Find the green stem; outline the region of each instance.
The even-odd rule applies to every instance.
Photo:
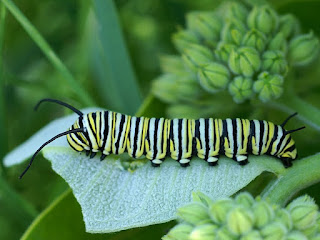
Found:
[[[279,100],[275,102],[268,103],[268,105],[281,110],[290,114],[295,113],[293,112],[298,112],[298,118],[305,123],[319,131],[320,131],[320,110],[297,96],[293,93],[292,92],[288,93]]]
[[[320,182],[320,153],[314,155],[300,160],[295,163],[293,167],[290,168],[286,171],[279,178],[266,188],[262,197],[270,199],[274,203],[285,205],[288,200],[298,192],[303,189],[307,187],[316,183]]]
[[[87,106],[94,105],[94,102],[84,89],[78,83],[70,72],[55,53],[46,41],[37,30],[31,23],[23,14],[11,0],[2,0],[2,1],[8,9],[22,26],[25,30],[38,46],[46,56],[56,69],[62,76],[66,81],[74,92]]]

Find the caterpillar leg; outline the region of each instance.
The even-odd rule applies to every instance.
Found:
[[[190,166],[190,159],[181,159],[179,160],[178,160],[180,164],[181,167],[186,167]]]
[[[237,155],[236,154],[235,159],[238,163],[238,164],[243,166],[244,165],[248,164],[248,156],[246,155]]]
[[[210,157],[205,161],[207,161],[209,166],[216,166],[218,163],[219,156],[212,156],[214,157]]]
[[[107,156],[107,155],[102,153],[101,158],[100,156],[100,161],[103,161]]]
[[[291,167],[292,166],[292,162],[291,159],[287,158],[281,158],[281,160],[285,168]]]
[[[151,165],[154,167],[160,167],[160,166],[163,161],[163,160],[158,159],[154,159],[152,160],[151,161]]]
[[[97,153],[95,152],[91,152],[89,159],[90,157],[90,159],[94,158]]]
[[[86,150],[86,156],[90,156],[89,155],[91,152],[88,150]]]

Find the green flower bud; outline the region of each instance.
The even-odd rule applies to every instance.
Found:
[[[231,210],[228,214],[227,219],[227,224],[228,228],[233,234],[240,235],[244,234],[248,232],[252,229],[254,222],[254,217],[252,213],[248,210],[247,210],[243,207],[235,207],[235,208]]]
[[[199,41],[195,33],[189,30],[179,30],[179,31],[175,33],[172,35],[172,39],[173,43],[178,51],[181,53],[183,53],[185,49],[188,49],[190,44],[197,44]]]
[[[285,209],[277,209],[275,213],[276,215],[275,220],[274,218],[274,222],[279,222],[283,224],[287,228],[285,229],[291,230],[293,228],[293,224],[290,213]]]
[[[275,75],[270,74],[267,72],[263,72],[258,76],[258,80],[253,84],[253,90],[258,94],[261,101],[266,102],[272,99],[280,97],[283,91],[282,82],[283,84],[283,77],[280,75],[275,74]]]
[[[272,223],[266,226],[260,231],[262,236],[264,240],[283,240],[287,233],[287,230],[283,224],[276,222],[277,223]]]
[[[213,12],[194,11],[187,14],[187,28],[195,33],[201,39],[203,39],[208,42],[214,41],[214,42],[218,41],[220,37],[220,33],[222,26],[221,20],[220,20],[214,12]]]
[[[178,216],[187,222],[191,224],[196,225],[201,221],[206,220],[210,218],[208,214],[207,209],[203,204],[197,203],[193,203],[182,207],[178,209],[177,214]]]
[[[262,58],[262,69],[271,73],[278,74],[285,76],[288,70],[288,65],[284,55],[282,51],[276,50],[278,51],[267,51],[263,53]]]
[[[223,10],[225,13],[226,19],[229,20],[236,18],[238,20],[245,22],[248,15],[248,9],[242,4],[238,2],[228,2],[227,1],[226,6]]]
[[[248,99],[253,95],[252,86],[253,83],[251,78],[246,78],[242,76],[237,76],[239,77],[235,77],[231,83],[229,84],[228,89],[229,93],[233,96],[233,100],[237,103],[241,103]]]
[[[262,240],[262,238],[259,232],[259,231],[254,230],[252,231],[251,231],[247,234],[240,238],[240,240]]]
[[[302,230],[302,232],[305,236],[309,237],[309,238],[314,236],[318,231],[318,226],[315,224],[310,227],[306,229]]]
[[[195,44],[191,44],[188,49],[185,49],[184,53],[182,56],[182,58],[184,62],[189,69],[194,72],[197,72],[199,66],[207,63],[213,61],[213,55],[210,49],[207,48],[203,46]]]
[[[177,240],[188,239],[189,235],[193,229],[193,228],[191,225],[182,223],[177,225],[170,230],[168,234],[163,237],[162,240]]]
[[[298,198],[292,202],[287,206],[287,208],[291,215],[293,222],[293,224],[296,229],[303,230],[308,228],[315,224],[317,219],[318,213],[318,208],[317,206],[309,196],[303,196]]]
[[[209,214],[214,223],[219,224],[221,224],[225,222],[227,217],[227,212],[228,214],[229,210],[233,208],[234,204],[232,200],[230,199],[222,199],[216,201],[212,204],[210,206],[209,210]]]
[[[264,49],[266,45],[267,39],[264,33],[255,29],[251,29],[251,30],[247,32],[244,36],[242,41],[242,45],[255,48],[256,49],[260,52],[262,52]]]
[[[311,62],[318,56],[319,50],[319,39],[315,37],[313,33],[311,32],[308,34],[300,35],[292,39],[289,44],[289,58],[290,62],[294,65],[305,65]]]
[[[251,77],[254,73],[260,69],[261,62],[260,60],[259,53],[254,48],[250,47],[242,47],[234,51],[232,51],[230,55],[228,63],[231,70],[236,74],[241,74],[247,77]]]
[[[228,226],[223,226],[225,227],[222,227],[218,230],[216,232],[216,239],[219,240],[233,240],[238,239],[238,237],[230,232],[228,228],[226,227]]]
[[[268,35],[269,34],[273,33],[278,27],[279,22],[277,12],[270,7],[271,6],[265,5],[263,6],[258,6],[254,7],[252,11],[250,13],[247,20],[247,23],[250,28],[254,28]]]
[[[294,232],[290,232],[286,237],[286,240],[307,240],[308,238],[303,234],[302,233],[297,231],[292,231]]]
[[[279,50],[286,54],[287,51],[287,43],[284,36],[282,32],[278,32],[271,40],[268,46],[268,50]]]
[[[203,91],[197,82],[187,74],[175,75],[177,74],[164,74],[152,81],[152,91],[155,96],[161,99],[166,102],[170,103],[174,103],[183,100],[190,101],[190,99],[197,99],[202,95]]]
[[[198,202],[203,204],[207,207],[213,203],[213,202],[209,197],[204,194],[200,192],[193,192],[192,195],[192,199],[194,202]]]
[[[286,14],[286,15],[281,16],[279,20],[279,32],[281,32],[283,34],[284,38],[289,38],[293,37],[299,33],[300,31],[299,21],[298,21],[294,15],[290,14]]]
[[[161,68],[164,73],[170,73],[179,74],[186,70],[183,62],[180,56],[174,55],[166,55],[160,57],[160,64]]]
[[[235,19],[232,20],[227,22],[224,26],[221,32],[221,38],[225,43],[229,43],[233,44],[240,45],[243,37],[246,31],[245,25]]]
[[[247,208],[251,208],[255,201],[254,198],[250,194],[246,192],[241,192],[243,193],[238,194],[235,199],[235,202],[238,204],[242,205],[242,206]]]
[[[194,228],[192,232],[190,234],[188,239],[191,240],[211,240],[215,238],[215,231],[218,227],[216,225],[212,224],[204,224],[206,225],[201,225]]]
[[[236,50],[236,45],[228,43],[220,42],[215,50],[214,49],[215,56],[217,59],[218,60],[225,63],[228,63],[228,61],[230,54],[232,50]]]
[[[200,84],[205,90],[209,92],[214,93],[221,90],[225,88],[230,80],[230,74],[228,68],[221,64],[213,62],[205,65],[201,66],[198,71],[198,79],[200,83]]]
[[[274,217],[274,212],[270,205],[267,202],[263,201],[259,201],[261,202],[257,202],[253,207],[253,210],[255,218],[255,226],[259,228],[260,228],[264,226],[271,221]]]

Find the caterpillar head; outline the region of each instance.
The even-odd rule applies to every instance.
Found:
[[[279,127],[281,130],[278,138],[279,140],[277,144],[276,156],[281,159],[285,167],[289,167],[293,164],[291,162],[297,158],[297,151],[296,149],[294,140],[292,139],[290,134],[305,128],[304,126],[293,130],[286,131],[284,128],[285,124],[287,123],[289,119],[297,115],[297,113],[293,113],[295,114],[290,115]]]
[[[64,106],[70,109],[74,112],[78,114],[79,116],[78,120],[70,127],[70,130],[61,133],[55,136],[40,146],[38,150],[35,152],[30,161],[27,167],[20,176],[20,180],[23,176],[28,170],[32,164],[33,161],[37,154],[47,145],[58,138],[67,135],[67,139],[68,138],[72,137],[73,134],[76,134],[80,136],[83,136],[84,139],[89,139],[87,132],[82,120],[84,115],[82,112],[70,105],[61,101],[53,99],[43,99],[35,106],[35,110],[38,110],[37,109],[42,102],[53,102]],[[79,150],[74,149],[77,151],[83,151],[78,148]],[[68,140],[69,144],[71,143]]]

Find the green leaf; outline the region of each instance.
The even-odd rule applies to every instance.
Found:
[[[72,189],[77,200],[81,205],[86,231],[94,233],[105,233],[166,222],[176,218],[175,212],[177,208],[191,201],[191,193],[199,190],[213,199],[234,194],[244,187],[264,171],[279,173],[284,170],[281,162],[266,156],[250,156],[250,162],[247,166],[241,167],[232,160],[222,157],[217,167],[209,167],[205,161],[195,158],[193,159],[189,168],[181,168],[178,163],[170,159],[166,160],[159,168],[153,168],[148,162],[133,172],[126,170],[118,156],[109,156],[106,161],[101,162],[98,156],[90,160],[84,153],[80,154],[72,150],[68,145],[66,138],[61,138],[43,149],[45,158],[51,161],[53,169],[66,180]],[[25,143],[5,157],[5,165],[9,166],[20,162],[30,155],[46,140],[67,128],[76,118],[75,114],[55,120],[37,133]],[[88,109],[84,112],[95,111],[92,109]],[[32,174],[31,170],[25,177]],[[31,168],[35,171],[36,165]]]
[[[69,189],[58,198],[39,215],[30,226],[21,238],[23,240],[39,240],[43,239],[50,240],[54,240],[58,238],[61,240],[68,239],[87,240],[110,239],[124,240],[129,238],[142,240],[151,238],[158,239],[166,233],[174,224],[173,222],[168,223],[145,228],[141,228],[125,231],[115,234],[90,234],[85,232],[85,227],[82,218],[80,206]]]
[[[92,25],[92,43],[93,67],[98,75],[97,78],[97,83],[103,97],[107,103],[113,103],[112,108],[125,113],[130,114],[136,112],[141,103],[141,96],[135,76],[125,44],[118,19],[117,11],[112,0],[105,1],[103,0],[94,0],[93,4],[96,20]]]

